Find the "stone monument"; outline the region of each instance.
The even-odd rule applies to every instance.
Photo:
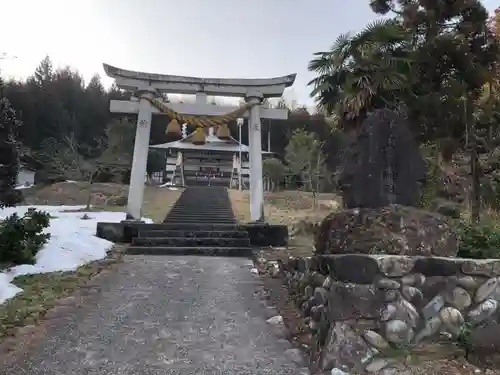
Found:
[[[415,140],[404,117],[389,109],[379,109],[370,114],[364,121],[355,140],[344,156],[339,184],[343,193],[344,205],[348,208],[377,208],[395,204],[407,206],[417,206],[420,199],[421,184],[425,181],[426,173],[426,167]]]

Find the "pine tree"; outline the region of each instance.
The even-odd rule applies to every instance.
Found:
[[[22,197],[19,191],[15,189],[19,165],[19,146],[16,138],[17,130],[20,124],[16,118],[16,114],[8,99],[3,96],[3,83],[0,78],[0,207],[11,206],[20,202]]]

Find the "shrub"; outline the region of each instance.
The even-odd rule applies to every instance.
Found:
[[[475,225],[462,223],[459,225],[460,245],[458,253],[458,257],[481,259],[496,258],[500,258],[500,228],[499,228],[488,222],[482,222],[482,223]]]
[[[30,208],[22,218],[15,213],[8,217],[0,223],[0,263],[12,265],[27,264],[33,264],[35,260],[35,255],[50,238],[50,234],[43,233],[43,230],[49,226],[50,220],[50,214]]]

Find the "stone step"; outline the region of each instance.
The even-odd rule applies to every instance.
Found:
[[[200,231],[210,231],[214,230],[219,231],[233,230],[238,230],[238,225],[235,223],[193,223],[171,222],[159,224],[149,224],[154,226],[146,229],[157,230],[155,229],[166,230],[180,230],[187,231],[191,230]]]
[[[234,215],[232,211],[222,212],[213,210],[215,211],[196,210],[192,209],[194,210],[182,210],[170,211],[168,215],[169,216],[177,216],[181,215],[190,216],[205,216],[212,215],[210,216],[229,217],[233,217]]]
[[[201,208],[205,209],[214,210],[231,211],[231,207],[229,207],[225,205],[207,205],[207,206],[202,203],[197,202],[192,204],[191,203],[184,205],[176,205],[172,207],[172,210],[182,209],[183,210],[197,208]]]
[[[248,232],[239,230],[231,230],[223,231],[217,230],[209,231],[205,230],[201,231],[187,230],[152,230],[144,229],[139,232],[139,237],[159,238],[170,237],[183,237],[206,238],[248,238]]]
[[[207,219],[214,218],[212,219],[235,220],[234,215],[218,215],[216,214],[214,215],[202,213],[198,215],[197,214],[189,213],[178,213],[171,215],[167,215],[166,219],[170,218],[181,219],[185,218],[188,219],[194,219],[198,218]]]
[[[167,216],[166,220],[169,221],[207,221],[218,222],[222,221],[226,222],[227,221],[234,222],[236,218],[232,217],[225,216],[209,215],[185,215],[177,214],[179,215]]]
[[[169,211],[172,212],[182,212],[186,211],[207,212],[216,212],[227,213],[231,213],[233,212],[232,208],[222,207],[207,207],[200,204],[201,205],[196,205],[185,207],[174,207]]]
[[[196,247],[194,246],[203,247],[207,246],[210,247],[242,247],[249,246],[250,244],[249,238],[221,238],[207,237],[203,238],[199,237],[137,237],[132,240],[132,245],[147,246],[164,246],[187,247]]]
[[[129,246],[126,251],[127,254],[132,255],[186,255],[209,256],[234,257],[252,257],[252,247],[179,247],[157,246]]]
[[[228,225],[235,224],[235,220],[224,220],[220,219],[216,220],[212,219],[172,219],[168,218],[163,222],[166,224],[201,224],[199,225],[208,224],[223,224]]]
[[[233,211],[231,207],[211,206],[205,206],[202,204],[195,204],[191,205],[191,204],[188,206],[174,206],[169,212],[176,211],[194,210],[209,211],[231,212]]]

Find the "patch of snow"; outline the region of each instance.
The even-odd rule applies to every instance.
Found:
[[[16,276],[63,271],[72,271],[85,264],[104,258],[108,250],[112,247],[114,243],[95,236],[97,222],[119,222],[125,219],[125,212],[65,212],[69,210],[81,210],[86,206],[19,206],[15,207],[8,207],[0,210],[0,220],[14,213],[22,216],[31,208],[47,212],[54,218],[50,220],[50,226],[44,231],[52,235],[47,244],[36,254],[36,263],[32,265],[25,264],[13,267],[0,274],[0,305],[23,290],[12,284],[12,281]],[[152,223],[152,220],[144,218],[145,223]],[[82,216],[86,214],[88,219],[82,221]]]
[[[333,368],[331,371],[331,375],[349,375],[349,374],[337,368]]]
[[[283,317],[281,315],[277,315],[267,319],[267,321],[266,322],[273,325],[280,325],[284,323]]]
[[[77,183],[77,181],[73,180],[66,180],[65,183]]]
[[[170,191],[171,190],[179,190],[179,188],[172,186],[173,184],[172,182],[168,182],[158,186],[158,187],[165,188],[163,187],[168,187]]]
[[[33,184],[23,184],[25,185],[20,185],[15,187],[16,190],[26,189],[36,186]]]

